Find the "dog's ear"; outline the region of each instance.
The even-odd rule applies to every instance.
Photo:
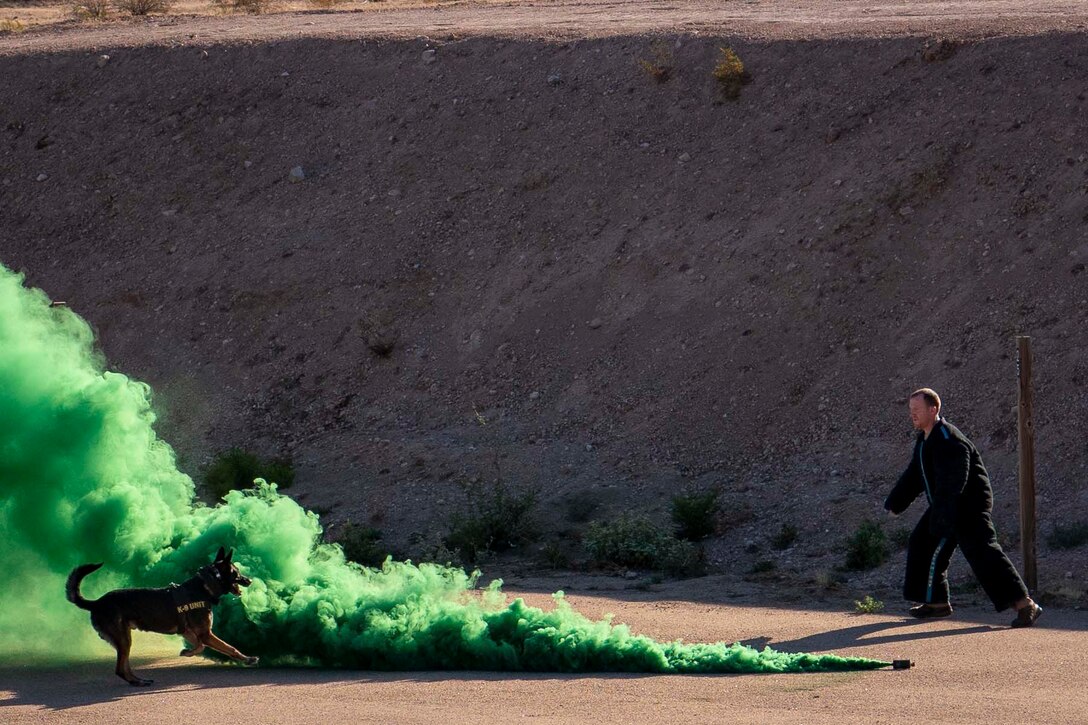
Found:
[[[225,549],[221,546],[218,551],[214,560],[216,562],[224,560],[226,554]]]
[[[233,556],[234,551],[233,548],[226,554],[227,555],[223,558],[223,562],[227,564],[230,564]]]

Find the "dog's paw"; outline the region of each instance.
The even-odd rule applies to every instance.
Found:
[[[259,662],[259,657],[253,656],[248,656],[243,660],[243,664],[247,666],[256,666]]]

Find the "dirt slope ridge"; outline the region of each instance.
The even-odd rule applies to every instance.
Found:
[[[793,520],[816,557],[840,539],[829,520],[849,527],[876,507],[910,452],[902,396],[923,383],[947,396],[947,415],[980,445],[996,481],[1004,523],[1015,501],[1015,333],[1035,336],[1040,479],[1043,526],[1088,512],[1085,472],[1088,181],[1084,34],[987,40],[924,54],[920,39],[751,42],[716,38],[671,38],[674,78],[657,85],[636,64],[651,55],[648,38],[621,37],[565,43],[479,39],[447,42],[304,39],[245,45],[108,48],[108,63],[84,51],[1,57],[0,76],[9,79],[0,111],[0,259],[95,323],[111,365],[153,384],[164,414],[163,429],[191,470],[213,449],[237,443],[298,456],[303,500],[347,514],[365,510],[395,539],[438,525],[465,477],[495,475],[543,487],[551,504],[585,489],[604,503],[662,505],[662,494],[686,483],[727,482],[730,508],[758,513],[729,540],[739,542]],[[711,72],[723,43],[735,47],[754,78],[737,101],[723,100]]]

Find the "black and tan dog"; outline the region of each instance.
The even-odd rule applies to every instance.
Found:
[[[227,593],[240,595],[240,586],[247,586],[252,582],[239,573],[232,562],[233,550],[228,553],[221,546],[214,561],[198,570],[197,575],[181,584],[163,588],[139,588],[114,590],[93,601],[85,600],[79,592],[81,582],[87,575],[101,568],[104,564],[85,564],[74,569],[67,580],[67,599],[79,607],[90,611],[92,624],[101,637],[117,650],[116,674],[134,686],[149,685],[152,680],[135,677],[129,662],[132,629],[168,634],[181,634],[192,646],[181,651],[182,656],[195,656],[208,647],[247,665],[257,665],[258,658],[245,655],[212,633],[212,607]]]

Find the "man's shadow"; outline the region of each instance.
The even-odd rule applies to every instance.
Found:
[[[797,639],[775,642],[765,636],[742,641],[741,643],[759,649],[767,645],[784,652],[832,651],[855,647],[868,646],[960,635],[975,634],[1001,630],[1004,628],[987,625],[949,628],[934,630],[896,632],[879,636],[868,636],[891,630],[896,631],[933,623],[917,619],[897,622],[878,622],[858,625],[820,633]]]

